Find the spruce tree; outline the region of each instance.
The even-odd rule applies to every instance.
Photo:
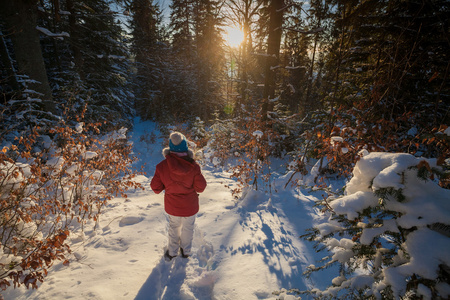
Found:
[[[196,112],[203,120],[211,117],[213,112],[223,107],[223,97],[221,93],[224,75],[224,62],[223,39],[221,34],[222,18],[220,14],[220,1],[202,0],[198,0],[195,4],[195,25],[196,30],[195,41],[197,57],[196,64],[196,71],[198,78],[197,82],[199,86],[197,105]]]
[[[82,61],[78,61],[81,65],[76,66],[80,73],[84,88],[77,101],[79,105],[88,104],[87,117],[95,120],[104,121],[111,126],[119,126],[122,120],[129,124],[129,118],[132,114],[132,100],[126,89],[130,72],[129,53],[124,40],[123,29],[117,22],[114,13],[110,7],[110,1],[105,0],[93,1],[73,2],[73,12],[76,17],[74,24],[70,24],[71,34],[76,31],[76,35],[71,35],[71,42],[80,53],[78,54],[74,51],[75,62],[77,62],[77,55],[81,55]]]
[[[265,71],[264,73],[265,77],[263,97],[262,114],[263,119],[267,118],[267,114],[273,109],[272,99],[275,99],[276,87],[276,70],[279,66],[280,61],[279,57],[281,42],[283,22],[284,1],[278,1],[272,0],[269,5],[269,16],[270,20],[268,29],[269,33],[267,43],[267,55],[265,63]]]
[[[24,1],[20,0],[11,2],[6,0],[0,1],[0,14],[2,21],[3,28],[8,30],[7,34],[11,39],[14,51],[9,56],[15,58],[18,74],[22,75],[22,83],[27,90],[34,90],[42,99],[42,109],[49,112],[55,112],[55,106],[52,100],[52,92],[49,83],[46,68],[43,59],[38,30],[36,31],[38,15],[38,5],[37,1]]]
[[[171,11],[170,20],[170,24],[172,39],[172,46],[176,54],[188,65],[192,64],[195,55],[194,50],[194,38],[195,34],[194,21],[194,0],[174,0],[170,6]]]
[[[426,160],[403,153],[371,153],[366,155],[357,163],[353,173],[353,178],[347,183],[345,195],[336,198],[330,197],[319,202],[319,206],[329,215],[328,220],[311,229],[302,237],[316,243],[315,247],[318,252],[328,250],[328,254],[321,262],[320,266],[310,265],[304,274],[308,276],[317,271],[336,265],[339,273],[325,290],[313,289],[306,292],[320,298],[335,299],[396,299],[400,298],[417,299],[447,299],[449,295],[448,285],[450,261],[446,252],[449,245],[448,226],[448,199],[450,192],[437,184],[434,179],[439,168],[434,164],[435,160]]]
[[[134,55],[136,74],[134,78],[135,106],[139,114],[144,118],[155,119],[158,115],[162,106],[161,89],[164,76],[164,58],[163,54],[166,47],[163,41],[161,19],[161,14],[158,6],[153,4],[148,0],[136,0],[132,2],[130,9],[132,18],[130,22],[131,36],[131,50]]]

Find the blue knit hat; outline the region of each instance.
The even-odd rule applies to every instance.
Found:
[[[188,152],[188,147],[186,137],[182,134],[178,132],[172,132],[169,139],[169,145],[170,151],[175,152]]]

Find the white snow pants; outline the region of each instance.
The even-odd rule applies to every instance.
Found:
[[[169,215],[168,216],[169,224],[169,230],[168,228],[169,241],[168,245],[169,255],[173,256],[177,256],[180,246],[183,250],[185,255],[191,255],[191,250],[194,230],[194,226],[196,215],[188,217],[180,217]]]

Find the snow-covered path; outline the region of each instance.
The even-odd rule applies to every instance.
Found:
[[[276,299],[272,292],[285,288],[304,289],[311,284],[301,274],[306,267],[317,259],[311,249],[311,245],[299,239],[299,235],[314,222],[313,196],[300,194],[290,189],[283,191],[284,177],[278,179],[279,192],[271,196],[255,191],[249,191],[243,200],[235,201],[226,185],[233,184],[228,175],[205,166],[203,171],[209,185],[200,198],[200,211],[198,215],[193,245],[193,255],[188,259],[177,257],[171,262],[165,262],[162,256],[166,242],[167,223],[163,206],[163,195],[154,195],[149,186],[154,167],[162,158],[159,143],[149,147],[141,136],[154,129],[148,124],[137,122],[134,133],[134,143],[141,160],[148,163],[146,167],[147,175],[138,178],[146,190],[129,191],[127,199],[115,198],[106,207],[95,230],[88,226],[85,231],[71,236],[73,254],[70,265],[56,264],[51,270],[46,280],[38,290],[10,290],[4,295],[6,299],[215,299]]]

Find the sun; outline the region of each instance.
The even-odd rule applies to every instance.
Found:
[[[227,43],[230,47],[237,48],[243,41],[244,37],[244,33],[240,30],[235,27],[226,27],[225,30],[225,39]]]

